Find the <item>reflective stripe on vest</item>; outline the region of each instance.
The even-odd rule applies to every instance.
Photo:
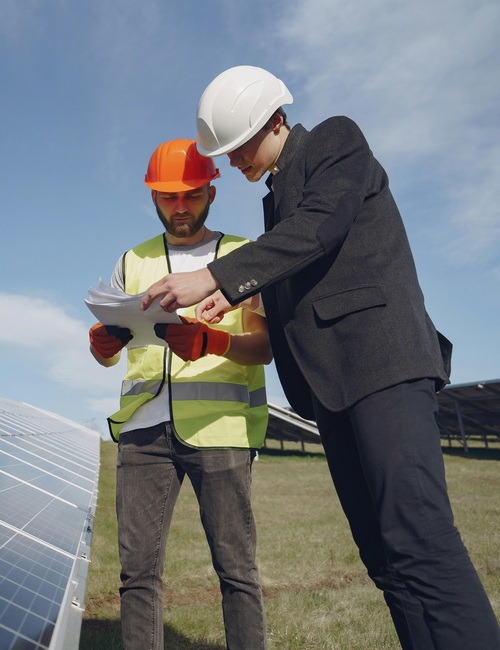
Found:
[[[190,382],[176,383],[172,382],[170,388],[172,400],[197,400],[230,401],[241,402],[253,407],[261,406],[267,403],[265,386],[249,392],[247,385],[212,382]],[[156,394],[160,388],[162,381],[125,380],[122,385],[122,396],[140,395],[142,392]]]
[[[249,392],[248,386],[238,384],[220,383],[191,382],[179,384],[172,383],[171,388],[172,400],[190,400],[232,401],[245,403],[254,408],[267,404],[266,393],[265,386]]]
[[[138,380],[124,380],[122,383],[122,389],[121,396],[128,396],[137,395],[141,393],[149,393],[156,394],[158,393],[163,382],[162,380],[147,380],[147,381],[136,379]]]

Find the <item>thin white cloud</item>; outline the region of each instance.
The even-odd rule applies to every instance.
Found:
[[[97,413],[103,414],[104,416],[108,416],[118,410],[119,406],[117,397],[113,398],[90,398],[85,401],[90,410]]]
[[[94,394],[114,396],[118,394],[123,369],[122,362],[111,368],[105,368],[99,365],[90,354],[88,347],[88,327],[81,321],[70,316],[59,306],[44,298],[4,293],[0,293],[0,311],[2,315],[0,322],[0,346],[6,346],[30,353],[37,372],[46,372],[47,378],[65,387],[82,393],[82,400]],[[116,396],[111,410],[116,410]]]
[[[418,3],[402,3],[396,0],[388,0],[382,5],[369,1],[346,4],[340,0],[303,0],[292,7],[288,7],[278,32],[290,55],[283,61],[297,103],[291,110],[300,112],[300,118],[309,126],[330,115],[347,114],[360,123],[377,155],[398,171],[398,184],[407,186],[406,191],[425,191],[425,187],[412,187],[417,169],[420,184],[427,178],[440,188],[445,205],[436,205],[434,216],[446,221],[438,247],[448,251],[451,261],[477,261],[477,252],[493,254],[500,246],[499,217],[492,193],[497,184],[500,165],[499,123],[500,105],[498,26],[500,22],[500,4],[493,0],[471,3],[458,3],[453,0],[424,0]],[[482,173],[470,173],[479,167]]]
[[[450,259],[459,264],[472,264],[489,268],[494,264],[500,264],[499,248],[500,244],[500,211],[497,200],[497,188],[500,175],[500,143],[498,137],[479,126],[462,129],[462,143],[454,148],[451,158],[445,162],[448,172],[447,176],[441,180],[442,188],[448,199],[449,209],[447,221],[437,225],[441,230],[441,248]]]

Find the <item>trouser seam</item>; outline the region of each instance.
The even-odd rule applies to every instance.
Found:
[[[158,560],[161,547],[162,533],[165,515],[165,508],[169,492],[173,477],[170,478],[164,492],[159,525],[157,532],[157,539],[155,556],[151,578],[151,648],[154,648],[155,634],[155,600],[156,596],[155,591],[155,585],[156,573],[158,565]],[[163,625],[163,616],[160,624]]]

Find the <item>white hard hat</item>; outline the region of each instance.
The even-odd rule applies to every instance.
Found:
[[[231,152],[249,140],[268,120],[279,107],[293,102],[293,97],[281,80],[262,68],[251,66],[237,66],[224,71],[213,80],[205,90],[200,98],[197,116],[198,150],[201,154],[211,157]]]

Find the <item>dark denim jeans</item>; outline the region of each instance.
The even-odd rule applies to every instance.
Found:
[[[437,410],[433,381],[423,379],[398,385],[366,397],[346,411],[337,414],[326,411],[319,403],[315,404],[316,417],[334,483],[362,559],[372,580],[384,592],[403,650],[496,650],[500,648],[499,630],[492,608],[455,526],[447,491],[439,433],[435,418]]]
[[[263,650],[267,648],[265,618],[256,560],[256,533],[250,498],[251,490],[251,466],[254,454],[251,450],[237,450],[225,449],[199,450],[185,446],[174,435],[168,422],[154,427],[123,433],[119,442],[117,468],[117,509],[121,570],[121,618],[123,645],[126,650],[163,650],[163,589],[162,580],[167,538],[174,508],[184,476],[188,475],[197,496],[201,519],[210,548],[214,568],[219,577],[227,647],[231,650]]]

